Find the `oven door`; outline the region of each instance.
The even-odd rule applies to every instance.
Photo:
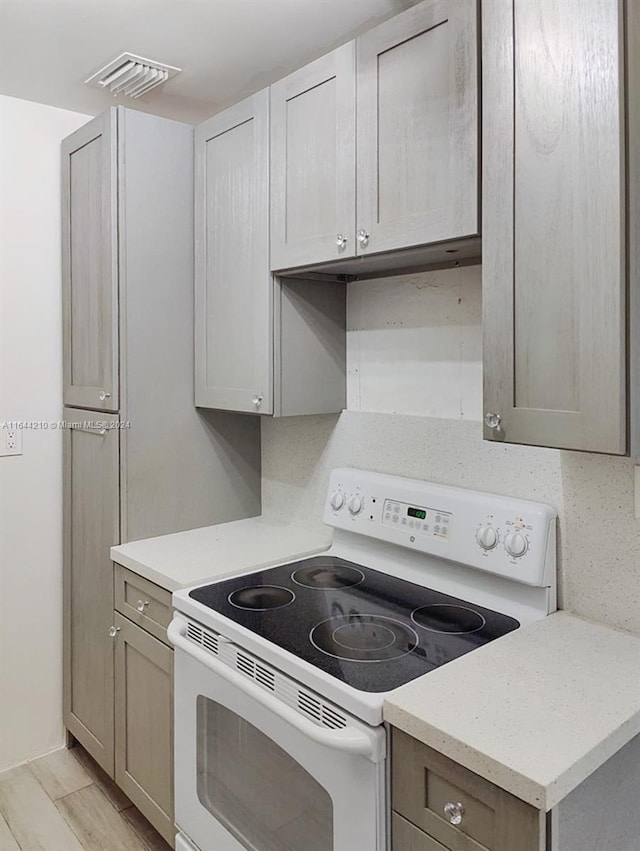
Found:
[[[385,851],[385,729],[372,728],[336,709],[346,725],[335,730],[320,725],[294,707],[301,702],[298,694],[314,695],[221,637],[192,624],[209,638],[204,648],[187,637],[188,622],[176,616],[169,628],[169,636],[175,647],[175,806],[177,828],[203,851]],[[277,674],[277,693],[272,693],[271,673]],[[277,694],[288,694],[286,704]],[[256,678],[255,664],[263,674]]]

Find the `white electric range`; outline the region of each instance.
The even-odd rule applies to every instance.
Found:
[[[384,851],[388,848],[386,755],[387,732],[381,718],[385,695],[406,682],[556,610],[556,515],[545,505],[351,469],[332,471],[323,520],[336,529],[332,548],[318,555],[174,593],[175,615],[168,632],[175,649],[175,807],[179,850],[217,851]]]

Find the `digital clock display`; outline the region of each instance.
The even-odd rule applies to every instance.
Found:
[[[422,520],[426,519],[426,510],[410,507],[409,506],[407,513],[409,517],[416,518]]]

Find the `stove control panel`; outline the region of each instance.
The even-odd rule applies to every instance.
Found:
[[[391,499],[386,499],[383,506],[382,523],[391,527],[405,531],[413,531],[416,535],[436,537],[447,541],[452,525],[452,515],[449,511],[422,506],[418,506]]]
[[[556,559],[556,513],[547,505],[490,494],[347,468],[333,470],[325,507],[324,522],[339,529],[395,544],[534,586],[547,587],[555,583]]]

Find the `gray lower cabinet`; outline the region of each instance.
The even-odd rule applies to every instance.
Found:
[[[341,411],[346,402],[346,287],[335,280],[280,279],[271,275],[269,260],[269,90],[264,90],[195,128],[196,171],[195,193],[196,197],[195,397],[198,407],[276,416],[330,413]]]
[[[476,0],[426,0],[357,38],[357,252],[362,255],[475,236],[480,232],[479,207],[478,5]]]
[[[61,150],[62,246],[64,378],[63,393],[64,404],[84,408],[111,411],[119,410],[118,365],[117,191],[117,112],[114,108],[97,117],[63,141]]]
[[[392,851],[516,851],[543,851],[545,838],[546,815],[395,728],[392,733]]]
[[[115,611],[114,625],[118,631],[115,640],[115,780],[128,797],[173,847],[175,841],[173,779],[173,649]]]
[[[637,199],[640,190],[628,180],[627,168],[638,175],[638,147],[629,146],[628,158],[625,154],[626,113],[625,64],[630,63],[628,78],[638,80],[636,49],[625,56],[625,5],[617,0],[585,0],[579,4],[553,0],[488,0],[482,4],[483,114],[483,310],[485,438],[510,442],[616,454],[627,451],[626,299],[627,295],[626,192]],[[637,97],[627,99],[632,128],[637,128]],[[629,40],[638,44],[638,21],[630,27]]]
[[[636,736],[548,812],[540,811],[397,729],[392,729],[391,814],[392,851],[605,851],[637,851],[640,830],[640,736]]]
[[[120,537],[119,514],[119,437],[117,428],[108,428],[118,423],[118,416],[111,414],[98,414],[103,425],[93,425],[94,413],[64,408],[64,419],[68,426],[63,433],[64,455],[64,713],[66,726],[100,765],[113,775],[114,731],[113,702],[113,642],[109,635],[113,608],[113,576],[108,548]]]

